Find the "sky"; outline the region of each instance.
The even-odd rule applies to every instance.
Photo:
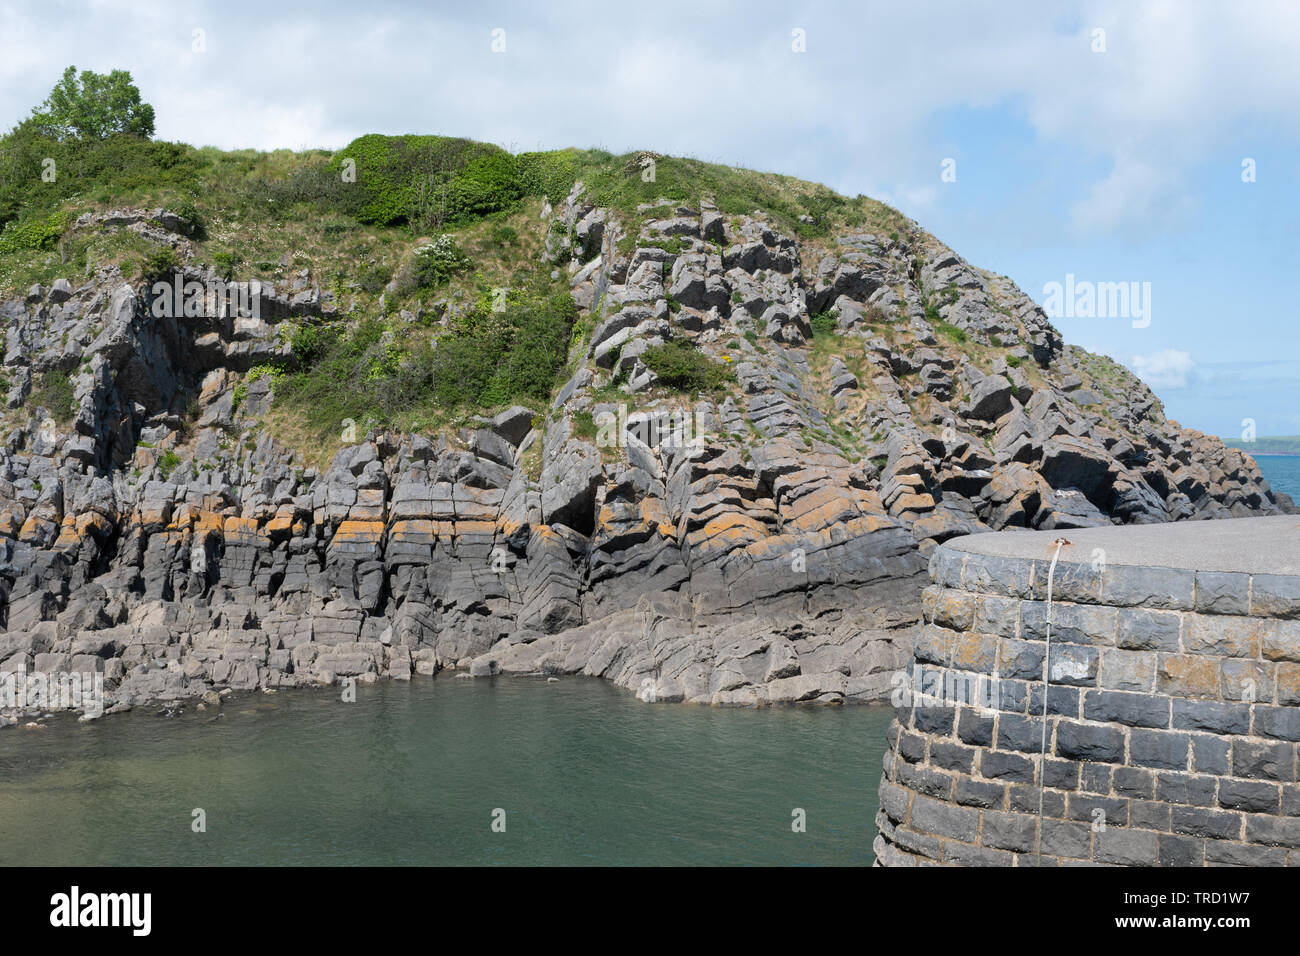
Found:
[[[43,100],[68,64],[98,71],[127,69],[156,113],[158,138],[229,148],[340,148],[361,133],[436,133],[470,137],[518,150],[572,146],[652,150],[793,175],[892,203],[975,265],[1009,276],[1042,305],[1054,288],[1133,290],[1127,309],[1112,295],[1099,310],[1075,298],[1051,315],[1068,342],[1109,355],[1140,374],[1181,424],[1233,439],[1249,419],[1258,435],[1300,434],[1300,344],[1291,274],[1300,223],[1300,2],[968,2],[677,2],[422,3],[319,0],[309,3],[8,0],[0,10],[0,130],[9,128]]]

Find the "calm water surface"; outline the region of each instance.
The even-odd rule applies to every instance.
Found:
[[[1300,501],[1300,456],[1272,456],[1263,455],[1254,457],[1264,477],[1275,490],[1283,492]]]
[[[147,708],[85,724],[57,717],[44,729],[0,731],[0,865],[177,864],[870,864],[885,732],[893,710],[886,707],[736,710],[686,705],[645,705],[607,682],[585,678],[468,680],[448,676],[359,686],[357,703],[343,704],[336,689],[244,695],[227,702],[219,719],[188,706],[182,717],[166,718]],[[792,809],[806,810],[807,833],[793,833]],[[207,833],[191,832],[193,809],[206,811]],[[505,809],[506,832],[492,832],[493,810]]]
[[[584,678],[464,680],[448,677],[360,686],[356,704],[343,704],[337,691],[309,690],[236,697],[220,713],[194,711],[170,719],[149,708],[87,724],[56,717],[45,729],[0,731],[0,864],[70,865],[89,864],[871,864],[877,787],[890,708],[728,710],[686,705],[646,705],[604,681]],[[1300,457],[1258,457],[1259,468],[1274,487],[1300,499]],[[806,811],[807,833],[791,832],[793,809]],[[190,829],[196,807],[206,811],[207,832]],[[505,810],[505,833],[492,832],[493,812]]]

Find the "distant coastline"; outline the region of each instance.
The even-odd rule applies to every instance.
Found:
[[[1221,438],[1225,445],[1244,451],[1254,456],[1284,456],[1291,457],[1300,456],[1300,436],[1258,436],[1252,441],[1247,441],[1236,439]]]

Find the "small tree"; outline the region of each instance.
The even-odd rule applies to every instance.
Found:
[[[78,75],[74,66],[69,66],[42,106],[33,111],[33,120],[44,133],[59,139],[104,139],[116,133],[125,133],[148,138],[154,134],[154,108],[141,100],[140,93],[127,71],[115,70],[106,75],[84,70]]]

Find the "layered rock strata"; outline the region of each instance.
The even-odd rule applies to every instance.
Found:
[[[102,673],[109,709],[215,693],[470,669],[470,673],[579,671],[612,679],[649,699],[741,704],[873,699],[909,659],[929,554],[954,536],[1015,527],[1057,529],[1290,511],[1247,456],[1165,418],[1150,391],[1122,369],[1066,345],[1037,306],[1008,280],[976,269],[918,229],[908,239],[856,231],[812,244],[781,232],[767,217],[664,202],[627,215],[587,203],[580,185],[539,224],[558,275],[566,269],[585,333],[575,337],[570,377],[547,408],[514,408],[444,434],[351,433],[345,427],[329,468],[311,468],[261,424],[276,397],[260,366],[294,363],[289,334],[295,322],[335,319],[341,305],[304,270],[285,282],[239,285],[256,318],[213,300],[160,319],[153,291],[108,268],[4,303],[7,422],[0,453],[0,673]],[[682,395],[659,384],[645,350],[670,341],[686,343],[735,371],[735,385],[715,394]],[[84,217],[78,229],[131,229],[186,259],[179,282],[214,286],[165,210]],[[65,373],[75,390],[71,420],[59,423],[32,395],[49,372]],[[584,424],[613,421],[612,438],[593,438]]]

